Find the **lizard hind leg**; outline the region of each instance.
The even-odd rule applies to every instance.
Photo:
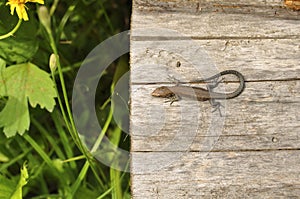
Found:
[[[221,110],[220,106],[221,107],[225,108],[224,107],[220,102],[216,102],[213,98],[212,100],[211,98],[210,103],[211,104],[213,108],[212,113],[218,110],[221,118],[223,116]]]

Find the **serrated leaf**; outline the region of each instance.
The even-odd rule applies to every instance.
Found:
[[[7,137],[14,136],[17,132],[21,135],[27,130],[29,129],[30,120],[28,106],[28,101],[32,107],[36,107],[37,104],[39,104],[41,108],[45,108],[51,112],[55,106],[55,102],[56,92],[54,88],[54,84],[50,78],[48,73],[40,69],[35,65],[31,63],[25,63],[8,67],[2,70],[2,80],[0,74],[0,82],[4,82],[0,86],[0,96],[8,96],[8,100],[4,108],[0,113],[0,127],[4,127],[4,132]]]

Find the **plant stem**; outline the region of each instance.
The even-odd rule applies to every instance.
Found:
[[[60,82],[63,95],[64,104],[66,109],[66,112],[65,110],[61,100],[59,96],[58,90],[56,85],[56,91],[58,95],[58,98],[61,111],[64,119],[69,131],[72,138],[87,160],[83,168],[82,169],[80,174],[75,182],[72,187],[72,193],[70,196],[72,199],[76,192],[79,187],[79,186],[82,181],[84,176],[88,170],[88,169],[90,165],[96,179],[100,186],[104,186],[100,178],[99,177],[95,167],[92,163],[92,158],[90,157],[88,152],[81,141],[74,122],[69,103],[69,101],[66,88],[63,74],[61,64],[59,60],[58,50],[56,44],[55,40],[52,34],[51,28],[49,27],[45,27],[47,33],[50,41],[50,45],[55,56],[58,72]],[[52,77],[55,85],[55,83],[54,72],[52,70]]]
[[[13,35],[19,28],[22,22],[22,19],[19,19],[19,20],[15,27],[13,28],[15,29],[13,29],[8,33],[0,36],[0,40],[7,38],[11,36],[13,36]]]

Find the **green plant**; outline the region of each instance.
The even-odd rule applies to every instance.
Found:
[[[0,194],[0,198],[49,198],[130,198],[129,181],[129,175],[105,166],[96,160],[86,148],[75,127],[72,116],[70,105],[72,86],[77,71],[86,55],[98,44],[110,36],[128,27],[122,20],[128,18],[128,1],[104,1],[86,0],[64,1],[54,0],[50,1],[34,0],[26,4],[28,14],[24,15],[25,4],[14,4],[19,20],[2,1],[0,5],[0,128]],[[110,102],[110,96],[117,81],[128,69],[128,57],[124,56],[110,66],[103,75],[97,93],[97,100],[96,109],[103,129],[99,136],[107,135],[115,145],[125,145],[126,150],[130,150],[128,140],[113,120],[112,115],[114,107]],[[42,6],[35,4],[35,2],[46,5]],[[9,1],[10,5],[18,1]]]

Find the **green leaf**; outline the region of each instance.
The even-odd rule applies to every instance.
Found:
[[[21,169],[21,173],[20,177],[19,182],[17,182],[13,180],[5,178],[4,176],[0,175],[0,199],[22,199],[22,187],[26,185],[27,183],[28,176],[28,172],[26,166],[26,164],[25,163]]]
[[[21,38],[17,37],[15,38],[9,38],[0,41],[0,57],[1,57],[11,63],[20,63],[28,61],[37,52],[38,48],[38,44],[37,40],[28,40],[28,38]]]
[[[14,136],[17,132],[21,135],[27,130],[29,129],[30,120],[28,106],[28,101],[32,107],[36,107],[37,104],[39,104],[41,108],[45,108],[51,112],[55,106],[55,102],[56,92],[54,88],[54,84],[50,78],[48,73],[40,69],[35,65],[31,63],[25,63],[7,67],[9,68],[2,69],[2,78],[0,77],[0,82],[4,82],[0,86],[0,96],[8,96],[8,100],[4,108],[0,113],[0,127],[4,127],[4,132],[7,137]]]

